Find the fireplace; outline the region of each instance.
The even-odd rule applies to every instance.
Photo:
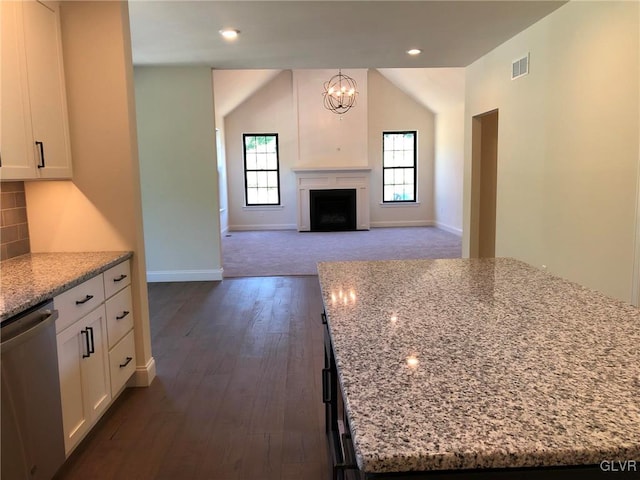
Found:
[[[311,226],[311,217],[313,208],[311,205],[312,191],[331,191],[336,190],[340,193],[348,190],[355,191],[355,212],[352,217],[356,225],[349,228],[340,227],[344,230],[369,230],[370,226],[369,211],[369,199],[370,167],[298,167],[293,169],[296,175],[297,191],[297,226],[299,231],[306,231],[317,230]]]
[[[347,231],[356,230],[356,189],[323,189],[321,190],[310,190],[310,219],[311,231]]]

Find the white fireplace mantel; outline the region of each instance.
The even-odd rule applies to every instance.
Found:
[[[370,226],[369,187],[371,167],[300,167],[291,169],[296,173],[297,195],[297,219],[298,231],[310,231],[310,190],[338,189],[356,189],[356,224],[358,230],[369,230]]]

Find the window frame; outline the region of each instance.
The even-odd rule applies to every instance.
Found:
[[[418,156],[417,147],[417,138],[418,130],[403,130],[399,131],[382,131],[382,204],[414,204],[418,203],[417,196],[417,154]],[[385,167],[385,135],[389,134],[400,135],[413,134],[413,166],[409,167],[404,166],[400,167]],[[413,185],[414,187],[412,200],[385,200],[385,179],[385,170],[406,169],[409,168],[413,168]]]
[[[279,142],[278,133],[243,133],[242,139],[243,161],[244,179],[245,201],[245,207],[272,207],[281,206],[280,166],[279,153]],[[247,169],[246,141],[247,137],[275,137],[276,169]],[[277,189],[277,203],[249,203],[248,198],[248,172],[273,172],[276,171]]]

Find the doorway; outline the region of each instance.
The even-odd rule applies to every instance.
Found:
[[[496,224],[497,157],[498,149],[498,109],[472,117],[472,157],[471,190],[470,246],[470,258],[495,257]]]

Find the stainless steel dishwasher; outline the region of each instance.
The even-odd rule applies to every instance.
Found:
[[[53,302],[48,300],[2,323],[0,330],[1,372],[1,476],[2,480],[50,480],[65,460],[56,341],[55,322],[57,311],[53,310]]]

